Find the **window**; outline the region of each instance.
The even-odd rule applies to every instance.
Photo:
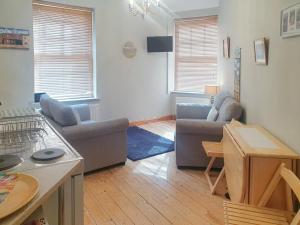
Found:
[[[176,20],[175,25],[176,46],[175,47],[175,91],[184,92],[193,92],[204,93],[205,85],[210,85],[217,84],[218,80],[217,73],[218,38],[218,16],[208,16],[210,17],[205,17],[189,19]]]
[[[33,22],[34,44],[34,59],[35,93],[45,92],[57,99],[62,100],[72,100],[94,98],[93,45],[93,12],[91,9],[67,6],[59,4],[46,3],[41,1],[35,1],[33,4]]]

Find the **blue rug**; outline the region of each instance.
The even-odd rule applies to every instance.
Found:
[[[128,158],[131,160],[135,161],[150,157],[169,152],[174,151],[174,142],[170,140],[150,132],[138,127],[134,126],[133,127],[129,127],[127,131],[128,143]]]

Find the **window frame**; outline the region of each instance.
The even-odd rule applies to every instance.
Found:
[[[203,91],[183,90],[177,89],[176,78],[177,80],[177,33],[176,22],[178,21],[191,20],[195,20],[203,18],[213,17],[217,17],[217,20],[219,20],[219,15],[217,14],[211,14],[213,15],[208,15],[193,17],[189,17],[179,18],[174,20],[173,28],[174,32],[174,54],[173,52],[174,58],[173,57],[174,62],[173,68],[174,68],[172,80],[172,85],[170,93],[178,95],[184,94],[182,95],[198,96],[203,97],[201,96],[206,96],[205,91]],[[220,47],[218,42],[217,49],[217,55],[216,57],[217,61],[216,78],[216,82],[214,83],[210,83],[210,85],[219,85],[220,83],[218,70],[219,62],[219,55]],[[218,41],[219,39],[219,33],[220,32],[218,32],[217,37]],[[217,29],[219,30],[219,25],[217,22],[218,27]]]
[[[64,102],[72,104],[78,103],[89,102],[99,101],[100,99],[98,95],[97,81],[96,52],[96,37],[95,16],[95,12],[94,8],[85,7],[74,5],[52,2],[40,0],[33,0],[32,2],[32,6],[35,4],[39,5],[43,5],[45,6],[62,8],[74,10],[85,11],[89,11],[91,14],[92,19],[91,20],[91,25],[92,31],[91,35],[92,41],[91,39],[92,47],[91,55],[92,57],[92,93],[91,97],[86,97],[74,98],[66,99],[54,98],[62,102]],[[34,93],[36,93],[35,82],[36,84],[35,73],[34,75]],[[33,50],[33,58],[35,53],[34,48]],[[34,41],[34,32],[32,36],[32,37]],[[34,64],[34,69],[35,67],[35,62]]]

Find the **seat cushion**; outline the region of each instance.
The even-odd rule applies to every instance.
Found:
[[[215,96],[214,100],[213,107],[215,107],[217,111],[219,111],[224,101],[227,97],[231,97],[230,93],[228,92],[223,91],[221,92]]]
[[[77,125],[77,119],[71,106],[67,105],[57,101],[58,100],[52,100],[50,101],[49,102],[49,109],[53,119],[57,123],[61,126],[70,126]]]
[[[227,97],[224,101],[219,111],[219,113],[217,121],[227,122],[232,120],[233,119],[239,120],[242,114],[242,108],[240,104],[234,99],[230,97]]]

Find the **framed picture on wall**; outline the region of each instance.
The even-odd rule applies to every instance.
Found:
[[[223,57],[227,59],[231,58],[230,57],[230,39],[228,36],[227,38],[223,40]]]
[[[268,42],[266,38],[262,38],[254,41],[254,46],[255,60],[256,64],[264,65],[268,65]]]
[[[29,34],[29,30],[20,29],[8,28],[0,27],[0,48],[5,48],[24,49],[28,49],[29,47],[30,38]]]
[[[294,5],[282,10],[281,13],[281,37],[284,38],[300,35],[300,3],[296,3],[298,4]]]

